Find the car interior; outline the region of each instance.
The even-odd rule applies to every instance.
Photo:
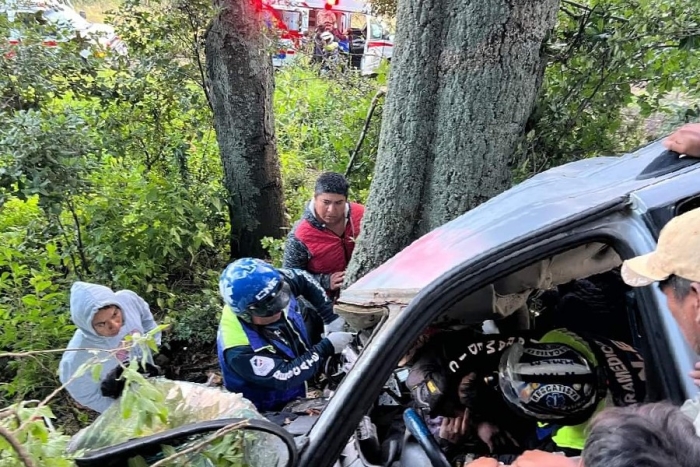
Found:
[[[560,328],[628,343],[637,348],[645,360],[648,402],[665,399],[664,389],[654,371],[661,362],[652,362],[654,356],[642,316],[630,288],[620,278],[621,257],[612,247],[598,240],[574,247],[526,266],[499,279],[460,300],[433,322],[414,345],[414,349],[420,348],[433,333],[468,326],[477,334],[485,332],[506,334],[528,329],[546,331]],[[411,442],[405,412],[415,405],[405,379],[410,369],[411,357],[410,352],[401,361],[363,423],[368,426],[357,430],[353,443],[359,457],[365,465],[401,466],[444,465],[424,453],[425,447]],[[339,312],[351,326],[361,330],[360,341],[366,342],[379,319],[369,313],[350,308],[343,312]],[[479,446],[479,440],[476,436],[465,445],[473,445],[474,451],[466,456],[462,462],[485,455],[494,456],[501,454]],[[482,322],[475,324],[475,317]]]

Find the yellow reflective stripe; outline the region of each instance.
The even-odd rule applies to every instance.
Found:
[[[589,422],[582,423],[584,424],[573,426],[564,426],[557,430],[556,434],[552,438],[555,444],[559,447],[579,450],[583,450],[586,439],[586,434],[585,432]]]
[[[220,330],[223,347],[223,350],[240,346],[249,346],[250,344],[249,340],[239,320],[231,308],[227,305],[225,305],[220,320]],[[268,350],[275,351],[274,347],[268,345],[258,349],[252,349],[256,352],[263,349]]]
[[[568,448],[572,449],[583,450],[588,433],[587,431],[590,419],[581,424],[573,426],[564,426],[560,428],[552,438],[556,445],[563,448]],[[596,414],[606,407],[606,401],[604,400],[599,402],[594,415]]]
[[[220,329],[224,350],[230,348],[239,346],[250,345],[249,341],[241,324],[231,308],[227,305],[225,305],[220,320]]]

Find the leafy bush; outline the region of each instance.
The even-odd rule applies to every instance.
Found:
[[[0,335],[0,353],[7,352],[15,353],[30,350],[44,350],[64,347],[73,332],[66,309],[65,282],[60,272],[63,261],[54,242],[43,244],[35,243],[30,232],[41,232],[45,227],[36,196],[26,201],[12,200],[6,203],[0,213],[0,309],[0,320],[3,324],[3,331]],[[7,404],[11,399],[20,400],[28,396],[43,397],[58,385],[55,370],[60,354],[42,354],[22,362],[10,361],[0,368],[0,403]]]
[[[315,68],[303,64],[284,68],[276,73],[276,86],[274,100],[277,142],[285,188],[285,195],[287,210],[292,221],[299,218],[313,193],[313,187],[316,177],[323,171],[346,172],[350,156],[361,134],[372,99],[385,79],[383,75],[376,79],[364,78],[351,71],[337,78],[320,77]],[[361,202],[366,198],[378,144],[381,114],[378,110],[371,120],[367,136],[360,150],[349,176],[351,184],[351,198]]]
[[[644,128],[646,118],[657,112],[674,113],[667,97],[678,96],[678,90],[687,91],[686,100],[697,95],[699,57],[697,52],[699,44],[697,26],[700,22],[700,13],[687,7],[687,2],[679,0],[589,0],[582,2],[562,2],[557,25],[547,44],[548,61],[540,98],[529,123],[530,128],[519,154],[520,167],[516,171],[516,181],[563,163],[587,157],[628,151],[660,135]]]

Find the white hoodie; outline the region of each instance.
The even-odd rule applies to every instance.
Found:
[[[124,337],[138,332],[142,334],[154,329],[157,325],[147,303],[133,291],[122,290],[115,293],[110,288],[100,285],[76,281],[71,288],[70,303],[71,319],[78,328],[68,345],[67,349],[103,349],[103,351],[92,352],[87,350],[66,351],[60,361],[59,374],[60,381],[65,384],[82,364],[91,359],[102,360],[100,380],[121,361],[128,361],[132,355],[126,349],[111,356],[109,351],[125,346]],[[77,402],[98,412],[104,412],[115,400],[102,396],[100,390],[100,381],[95,381],[92,376],[92,372],[89,368],[82,376],[72,381],[67,387],[68,392]],[[97,334],[92,326],[92,320],[99,309],[111,305],[117,305],[123,311],[123,324],[119,333],[112,337],[104,337]],[[160,333],[156,338],[160,345]]]

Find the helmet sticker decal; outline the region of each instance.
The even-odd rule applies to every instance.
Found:
[[[260,300],[267,296],[269,294],[273,292],[277,286],[279,284],[280,280],[276,278],[274,278],[268,282],[265,287],[258,292],[255,296],[255,300]]]
[[[549,384],[544,386],[543,386],[533,392],[531,398],[532,402],[537,402],[545,396],[551,395],[552,393],[558,394],[562,397],[565,395],[574,402],[578,402],[582,396],[572,388],[568,386],[559,384]]]

